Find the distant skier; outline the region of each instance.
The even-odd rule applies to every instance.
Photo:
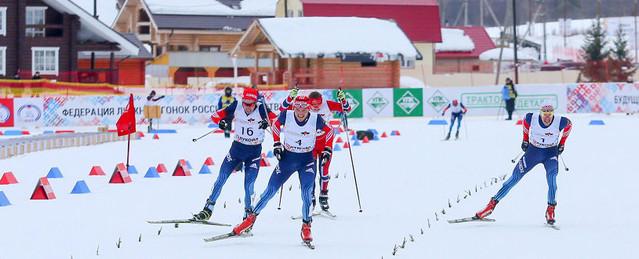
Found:
[[[229,106],[236,101],[235,97],[233,95],[233,89],[230,87],[226,87],[224,90],[224,95],[219,98],[217,108],[218,110],[223,109]],[[225,120],[227,123],[227,127],[223,128],[225,129],[220,128],[220,129],[224,130],[224,134],[225,138],[230,138],[230,136],[232,129],[232,120]]]
[[[329,122],[333,117],[334,113],[349,112],[351,108],[346,98],[344,91],[338,89],[337,94],[338,102],[323,99],[322,94],[316,91],[311,92],[309,95],[311,113],[315,113],[323,118],[325,122]],[[332,146],[333,143],[324,143],[324,138],[318,138],[318,143],[316,143],[313,155],[318,165],[321,164],[319,181],[320,189],[319,201],[322,211],[329,211],[328,196],[328,186],[330,178],[330,174],[329,170],[331,159],[330,159],[323,164],[319,163],[324,145]],[[299,90],[295,88],[290,91],[288,98],[284,100],[281,109],[284,110],[290,110],[292,101],[294,100]],[[313,198],[312,202],[314,208],[316,203],[315,198],[315,186],[313,189]]]
[[[442,111],[442,116],[444,116],[447,110],[451,108],[451,121],[448,134],[447,135],[445,139],[445,140],[449,140],[455,120],[457,120],[457,128],[455,136],[456,140],[457,139],[459,138],[459,130],[461,126],[461,123],[463,115],[467,112],[467,108],[460,102],[456,99],[453,99],[451,103]]]
[[[316,168],[313,153],[317,137],[323,134],[326,143],[332,143],[333,137],[333,131],[318,114],[310,113],[309,97],[298,95],[293,103],[294,110],[292,112],[287,110],[282,111],[272,127],[274,142],[274,155],[280,161],[272,173],[266,189],[262,194],[253,212],[249,214],[244,221],[233,229],[233,235],[240,235],[252,228],[257,216],[281,187],[294,172],[298,172],[301,186],[303,224],[301,231],[301,238],[309,247],[312,240],[311,229],[312,216],[311,209],[312,190],[316,173]],[[321,163],[325,163],[330,159],[332,152],[330,144],[326,144],[323,148]],[[281,144],[280,130],[283,140]]]
[[[245,178],[244,183],[245,197],[244,201],[245,207],[245,216],[252,212],[251,197],[254,192],[254,185],[260,166],[262,143],[264,139],[265,129],[269,127],[269,123],[267,120],[276,118],[276,114],[270,113],[267,115],[266,110],[261,104],[257,105],[258,94],[257,90],[250,88],[246,88],[243,93],[241,108],[237,108],[239,102],[235,102],[223,109],[219,110],[211,116],[213,121],[221,126],[225,125],[229,121],[235,121],[237,129],[235,133],[235,137],[230,149],[221,166],[219,174],[213,187],[212,192],[206,201],[204,208],[197,214],[193,216],[193,220],[207,220],[211,217],[213,209],[225,183],[236,167],[244,165]]]
[[[158,105],[158,101],[166,97],[164,95],[157,97],[156,96],[156,91],[154,90],[152,90],[146,98],[147,100],[145,106],[154,106]],[[151,117],[149,120],[148,132],[150,133],[151,132],[153,128],[152,125],[153,120]]]
[[[565,117],[554,117],[554,107],[548,104],[541,107],[540,113],[530,113],[526,114],[523,124],[523,141],[521,147],[525,153],[516,165],[510,178],[505,182],[501,188],[484,209],[475,214],[475,219],[482,219],[491,214],[500,200],[505,197],[512,187],[514,187],[523,176],[538,164],[543,164],[546,170],[546,175],[548,187],[548,194],[547,201],[548,205],[545,216],[548,224],[555,224],[555,208],[557,203],[555,197],[557,187],[556,183],[556,179],[558,172],[558,157],[564,150],[565,143],[571,131],[572,125],[570,120]]]

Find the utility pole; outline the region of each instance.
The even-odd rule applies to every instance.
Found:
[[[635,52],[634,59],[636,63],[639,59],[638,52],[638,44],[637,33],[638,35],[637,23],[638,7],[639,1],[637,0],[634,1],[635,6],[634,11],[634,36],[635,48]]]
[[[513,14],[513,32],[514,52],[514,68],[515,80],[515,84],[518,84],[518,62],[517,47],[518,43],[517,36],[517,26],[516,5],[516,0],[512,0]]]
[[[567,46],[566,37],[566,33],[567,15],[567,0],[563,0],[563,22],[562,26],[563,30],[562,29],[563,39],[563,44],[564,50]]]
[[[479,5],[480,3],[480,26],[483,27],[484,27],[484,1],[482,0],[480,0]]]

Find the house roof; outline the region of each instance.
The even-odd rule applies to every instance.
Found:
[[[352,17],[350,16],[386,19],[395,21],[413,42],[421,42],[430,43],[441,42],[441,31],[439,9],[437,1],[431,0],[302,0],[304,16]]]
[[[374,5],[409,5],[432,6],[438,6],[437,0],[300,0],[304,3],[323,4],[356,4],[361,5],[359,4]]]
[[[225,16],[263,16],[274,17],[275,15],[277,0],[242,0],[240,3],[240,8],[233,8],[234,4],[229,3],[235,1],[222,0],[144,0],[149,9],[152,14],[196,15]]]
[[[502,52],[502,60],[514,60],[514,49],[512,48],[503,48],[503,52],[498,48],[495,48],[483,51],[479,57],[480,60],[499,60],[499,53]],[[518,57],[518,60],[535,60],[536,58],[519,49],[518,49],[517,53]]]
[[[373,18],[341,17],[296,17],[294,18],[265,18],[257,20],[238,43],[231,53],[236,53],[251,31],[259,28],[282,57],[314,57],[321,55],[328,57],[333,57],[342,54],[349,54],[353,53],[378,55],[383,53],[385,57],[396,59],[400,55],[407,59],[418,59],[422,57],[408,38],[395,22]]]
[[[114,53],[115,57],[121,58],[124,57],[128,57],[138,59],[144,59],[149,60],[155,57],[148,51],[144,45],[139,39],[135,33],[122,33],[123,36],[136,45],[139,49],[138,55],[128,55],[120,51]],[[102,51],[98,52],[94,52],[97,58],[107,58],[111,55],[109,52]],[[82,59],[90,58],[90,51],[81,51],[78,55],[79,58]]]
[[[237,32],[245,31],[251,24],[255,20],[263,17],[247,16],[214,16],[192,15],[175,15],[153,14],[153,19],[159,29],[174,29],[207,30],[220,30],[224,31]]]
[[[436,53],[436,59],[461,59],[465,58],[472,59],[478,59],[481,53],[487,50],[495,48],[495,44],[489,36],[484,27],[476,26],[464,27],[464,26],[457,27],[448,27],[444,29],[449,29],[462,30],[466,36],[467,36],[471,39],[474,46],[473,50],[459,51],[440,51]]]
[[[86,11],[74,3],[69,0],[42,0],[44,3],[58,11],[70,14],[78,15],[81,25],[80,31],[78,33],[78,38],[82,40],[111,41],[118,44],[122,52],[129,55],[134,55],[139,53],[139,48],[132,42],[127,39],[122,35],[95,18]]]

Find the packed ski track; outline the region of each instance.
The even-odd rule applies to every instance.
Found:
[[[459,140],[442,141],[448,126],[428,126],[428,118],[364,119],[349,121],[353,129],[375,129],[380,133],[398,130],[401,134],[352,147],[363,212],[359,212],[348,150],[335,151],[330,173],[329,196],[331,211],[337,217],[314,216],[312,227],[315,249],[307,249],[300,240],[301,220],[290,220],[302,213],[298,178],[294,175],[285,183],[281,210],[277,210],[279,194],[275,196],[257,218],[251,235],[209,242],[203,239],[230,232],[232,227],[197,224],[148,224],[155,220],[187,219],[202,208],[232,141],[219,134],[212,134],[196,142],[191,140],[212,129],[193,126],[176,126],[178,134],[159,134],[159,141],[148,135],[131,143],[131,163],[138,169],[130,184],[108,184],[109,179],[117,163],[126,161],[126,142],[120,142],[31,153],[0,161],[0,169],[14,173],[19,183],[0,187],[12,205],[0,207],[0,259],[25,258],[382,258],[637,258],[639,254],[634,235],[639,229],[639,225],[634,218],[639,212],[639,198],[635,193],[637,177],[635,162],[639,140],[635,135],[639,122],[636,116],[612,115],[569,115],[574,125],[563,156],[570,171],[566,172],[560,161],[556,214],[558,230],[546,227],[544,217],[547,189],[544,169],[541,165],[529,172],[498,205],[491,217],[495,222],[469,222],[450,224],[448,220],[470,217],[485,205],[511,173],[514,165],[511,161],[520,151],[522,128],[513,121],[498,120],[494,117],[465,117]],[[210,221],[234,225],[241,222],[243,214],[243,174],[235,172],[225,185]],[[39,201],[29,200],[37,180],[55,166],[59,167],[64,178],[48,179],[58,199]],[[256,200],[262,192],[277,162],[276,158],[268,158],[271,166],[261,168],[255,186]],[[187,159],[192,165],[192,176],[176,177],[170,175],[179,159]],[[158,178],[144,178],[147,168],[164,163],[169,171]],[[69,194],[77,180],[85,180],[92,193]],[[208,156],[213,158],[212,174],[197,174]],[[101,165],[107,176],[88,176],[91,166]],[[262,147],[265,154],[272,148],[272,139],[269,135]],[[603,119],[607,125],[588,126],[590,119]]]

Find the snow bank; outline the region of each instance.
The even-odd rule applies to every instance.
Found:
[[[181,0],[177,1],[173,0],[145,0],[152,13],[157,14],[199,15],[225,15],[248,16],[275,16],[277,0],[245,0],[241,1],[241,9],[234,9],[215,0]]]
[[[421,80],[417,78],[409,76],[401,76],[400,79],[400,88],[424,88],[425,86],[424,82]]]
[[[486,51],[480,54],[480,60],[499,60],[500,48],[495,48]],[[514,49],[512,48],[503,48],[502,60],[514,60]],[[536,58],[520,50],[518,50],[518,60],[536,60]]]

